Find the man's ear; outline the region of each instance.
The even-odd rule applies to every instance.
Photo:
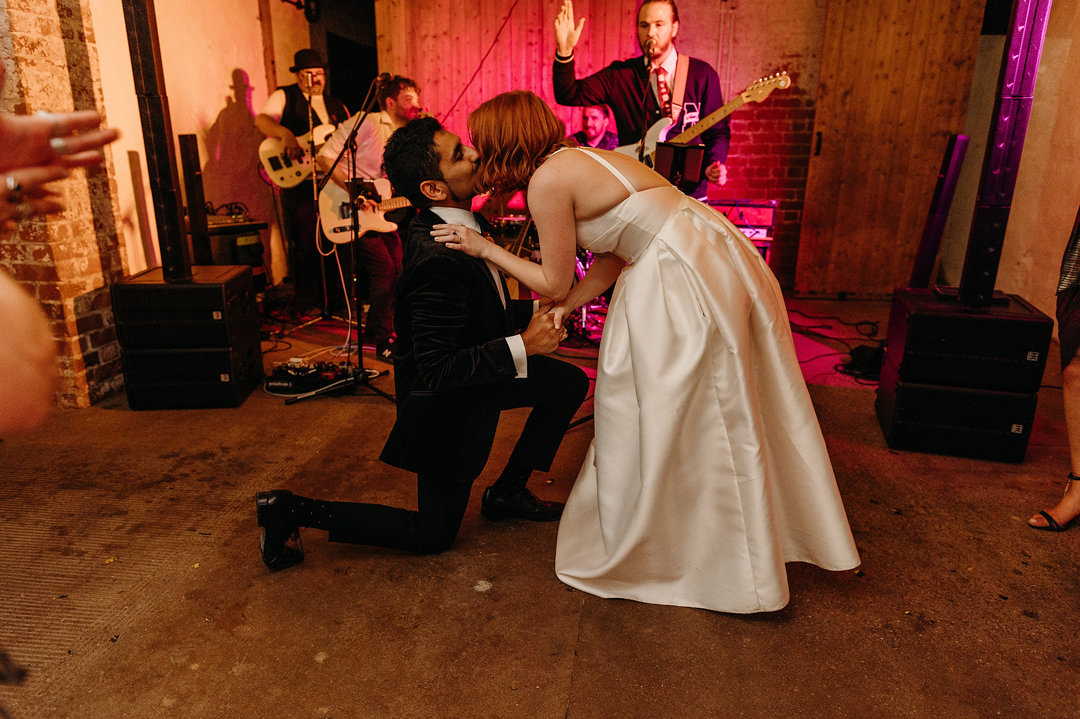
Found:
[[[440,201],[445,200],[447,196],[445,187],[442,182],[434,180],[427,180],[420,183],[420,189],[421,193],[430,200],[435,201]]]
[[[679,28],[680,24],[679,21],[674,21],[672,24],[672,39],[674,40],[678,33]]]

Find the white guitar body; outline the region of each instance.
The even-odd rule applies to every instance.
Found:
[[[288,188],[297,186],[309,177],[313,170],[310,142],[314,137],[316,152],[336,129],[333,125],[323,124],[316,127],[311,131],[297,138],[299,144],[304,151],[304,156],[299,160],[292,160],[285,156],[283,143],[277,138],[269,137],[263,140],[259,147],[259,157],[265,171],[272,182],[279,187]]]
[[[350,202],[348,191],[334,182],[329,182],[319,195],[318,206],[319,217],[323,232],[329,241],[335,244],[344,244],[353,240],[352,225],[353,206]],[[391,198],[391,185],[387,179],[380,178],[373,181],[380,195],[385,200],[372,208],[369,204],[359,205],[357,214],[358,230],[358,237],[370,232],[385,233],[397,230],[397,224],[387,221],[384,216],[387,211],[409,206],[409,201],[405,198]]]
[[[641,142],[618,147],[615,151],[636,159],[641,158],[644,163],[650,167],[654,166],[654,157],[658,142],[670,141],[676,143],[688,143],[743,105],[749,102],[762,102],[776,89],[784,89],[791,86],[791,79],[784,71],[758,80],[728,103],[690,127],[673,137],[669,138],[672,122],[671,118],[662,118],[649,128],[644,139],[644,152],[641,154]]]
[[[657,144],[661,142],[666,141],[673,122],[669,117],[660,119],[649,128],[645,136],[645,147],[642,159],[651,168]],[[641,142],[617,147],[614,151],[638,160]]]

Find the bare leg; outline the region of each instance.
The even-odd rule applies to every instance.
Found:
[[[1076,355],[1063,372],[1063,390],[1064,410],[1071,462],[1071,473],[1080,477],[1080,355]],[[1074,480],[1067,483],[1064,496],[1058,504],[1046,510],[1061,526],[1080,515],[1080,483]],[[1029,519],[1029,524],[1036,527],[1048,527],[1048,522],[1040,513]]]

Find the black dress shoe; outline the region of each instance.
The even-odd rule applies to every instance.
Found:
[[[554,521],[560,518],[564,507],[564,503],[541,501],[530,490],[524,489],[515,494],[507,495],[497,494],[493,485],[485,490],[482,497],[481,515],[490,521],[498,521],[511,518],[522,519],[533,521]]]
[[[292,493],[285,490],[274,490],[267,492],[259,492],[256,496],[256,504],[258,525],[262,528],[260,548],[263,561],[270,570],[275,571],[299,564],[305,558],[297,526],[292,516]],[[288,544],[291,539],[294,545]]]

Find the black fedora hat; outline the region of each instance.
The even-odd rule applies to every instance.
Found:
[[[288,71],[295,73],[301,70],[313,68],[325,68],[326,64],[317,51],[310,49],[304,49],[297,51],[294,55],[294,64]]]

